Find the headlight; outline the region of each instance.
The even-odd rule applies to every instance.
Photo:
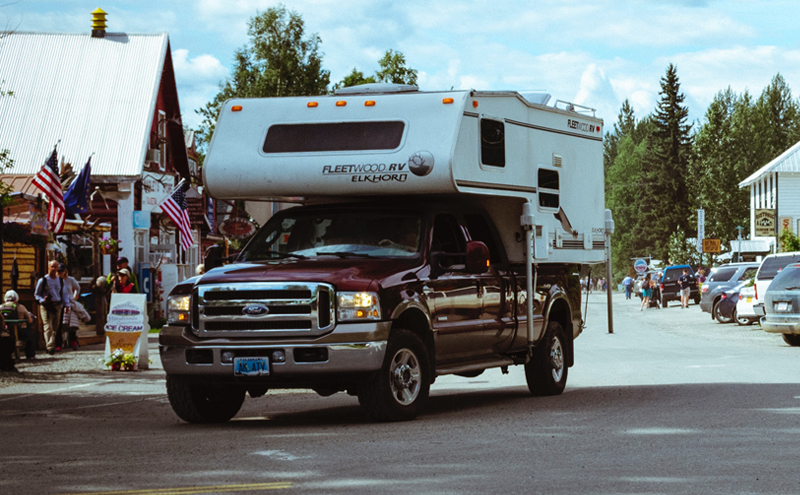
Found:
[[[178,295],[167,297],[167,324],[178,324],[187,325],[190,321],[190,302],[191,296],[187,294],[188,295]]]
[[[377,293],[367,292],[341,292],[337,294],[337,314],[339,322],[348,321],[357,321],[380,320],[381,316],[378,297]]]

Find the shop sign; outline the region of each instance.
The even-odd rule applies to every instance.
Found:
[[[48,221],[46,216],[39,207],[33,204],[30,204],[30,224],[31,234],[44,236],[49,234],[48,228],[49,226]]]
[[[142,369],[148,368],[149,359],[147,346],[148,342],[149,322],[146,307],[146,296],[142,294],[128,294],[114,293],[111,297],[111,301],[105,329],[106,337],[105,360],[109,359],[111,353],[120,348],[125,354],[132,354],[136,356],[137,368]]]
[[[249,219],[238,217],[234,217],[226,220],[219,225],[219,232],[227,238],[236,239],[242,239],[251,236],[255,231],[255,226]]]
[[[162,211],[159,205],[171,194],[174,189],[175,183],[175,177],[168,175],[148,172],[144,172],[142,176],[142,211],[161,213]]]
[[[781,233],[785,230],[792,232],[793,228],[793,218],[791,217],[780,217],[779,222],[779,233]]]
[[[775,236],[776,230],[776,209],[755,209],[755,237],[771,237]]]
[[[203,200],[202,196],[197,198],[187,198],[188,210],[190,221],[192,227],[198,227],[203,225],[204,221],[204,209]]]

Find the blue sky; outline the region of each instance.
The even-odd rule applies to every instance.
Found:
[[[729,86],[738,93],[747,89],[757,96],[776,73],[781,72],[796,95],[800,93],[800,2],[793,0],[760,1],[644,0],[568,0],[486,1],[286,0],[282,4],[304,17],[307,33],[316,33],[322,38],[323,66],[331,72],[332,82],[339,81],[355,67],[368,74],[377,70],[377,61],[388,48],[404,52],[409,66],[419,71],[419,86],[424,90],[471,88],[489,90],[546,90],[556,98],[596,108],[599,116],[612,125],[625,98],[631,101],[639,117],[651,112],[657,102],[660,79],[669,63],[676,64],[693,122],[701,119],[713,95]],[[247,44],[247,19],[279,3],[262,0],[0,0],[0,29],[53,32],[90,32],[91,13],[97,6],[108,12],[108,31],[138,33],[169,32],[184,123],[195,127],[200,120],[194,111],[215,96],[218,84],[227,76],[235,49]]]

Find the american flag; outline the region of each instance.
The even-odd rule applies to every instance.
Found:
[[[57,145],[49,158],[34,178],[33,184],[45,194],[49,201],[48,216],[48,220],[54,233],[58,233],[62,232],[64,226],[66,214],[63,198],[62,188],[59,176],[57,153]]]
[[[181,180],[167,199],[159,205],[160,207],[176,225],[180,233],[181,246],[184,251],[188,250],[193,244],[193,239],[191,231],[190,218],[188,212],[188,204],[185,193],[188,189],[189,185],[185,180]]]

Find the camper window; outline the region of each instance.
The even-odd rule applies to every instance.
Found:
[[[557,171],[540,168],[538,172],[538,184],[539,206],[541,207],[559,209],[559,175]]]
[[[504,123],[500,121],[488,119],[481,119],[480,123],[481,131],[481,164],[500,167],[505,167],[505,142]]]
[[[392,150],[400,147],[405,127],[405,123],[401,121],[367,121],[365,122],[352,122],[300,124],[279,124],[271,126],[268,131],[263,147],[264,153],[289,153],[312,152],[350,151],[373,150]]]

